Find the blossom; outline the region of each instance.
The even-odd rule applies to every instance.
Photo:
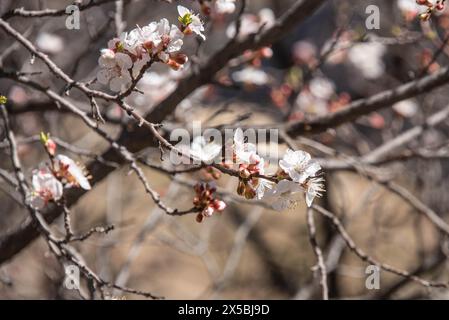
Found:
[[[215,3],[215,8],[218,14],[230,14],[234,12],[236,8],[235,0],[216,0]]]
[[[91,188],[90,184],[84,172],[83,168],[76,164],[74,160],[64,155],[57,155],[54,159],[54,169],[55,175],[63,181],[66,185],[66,187],[80,187],[86,190],[90,190]]]
[[[392,106],[393,110],[400,115],[407,118],[414,116],[418,111],[419,107],[416,101],[412,99],[408,99],[396,103]]]
[[[310,81],[309,86],[311,93],[316,97],[320,99],[327,100],[331,98],[335,93],[335,87],[334,83],[330,80],[326,78],[322,77],[316,77]]]
[[[305,190],[306,195],[305,197],[306,203],[308,207],[311,207],[313,201],[315,197],[321,197],[323,191],[324,192],[325,191],[323,181],[324,183],[324,179],[320,177],[316,177],[308,180],[305,185],[306,191]]]
[[[101,83],[109,86],[112,91],[119,91],[128,86],[131,82],[131,77],[129,71],[129,69],[134,65],[129,55],[124,53],[117,52],[117,53],[110,49],[101,49],[101,55],[98,61],[100,68],[97,74],[97,80]]]
[[[59,200],[62,196],[63,192],[63,187],[61,183],[46,166],[39,169],[33,171],[32,182],[32,193],[29,202],[32,207],[39,210],[46,206],[47,203],[51,201],[55,201]]]
[[[183,40],[184,35],[183,34],[176,25],[171,25],[167,19],[163,18],[157,25],[157,29],[158,37],[160,37],[162,47],[160,48],[164,52],[169,53],[167,54],[178,52],[181,48],[183,44]]]
[[[402,11],[404,15],[409,16],[413,18],[417,16],[420,10],[420,7],[416,0],[398,0],[397,3],[398,8]]]
[[[303,188],[295,182],[288,180],[281,180],[274,188],[268,189],[264,196],[273,202],[271,204],[274,210],[281,211],[293,208],[297,203],[297,198],[296,193],[303,191]]]
[[[240,30],[238,36],[241,39],[245,38],[246,36],[260,32],[260,29],[266,30],[272,26],[275,22],[275,16],[272,10],[268,8],[261,9],[257,15],[253,14],[243,14],[241,17],[241,23]],[[226,31],[227,37],[231,38],[235,37],[236,29],[236,24],[232,22],[229,26]]]
[[[65,48],[63,38],[55,34],[48,33],[46,32],[41,32],[43,33],[39,33],[36,39],[36,46],[41,50],[47,53],[54,54],[60,52]]]
[[[307,114],[324,115],[328,113],[328,101],[317,97],[309,90],[305,89],[298,95],[295,102],[299,109],[303,112]]]
[[[234,136],[234,153],[236,162],[239,163],[243,162],[248,164],[251,163],[251,159],[253,160],[255,159],[254,155],[256,154],[256,145],[253,144],[248,142],[246,143],[245,144],[244,139],[243,130],[239,128],[235,131]]]
[[[252,67],[247,67],[242,70],[235,72],[232,74],[232,78],[234,81],[239,82],[246,84],[252,84],[257,86],[261,86],[267,84],[269,81],[269,76],[262,70]]]
[[[161,19],[157,26],[157,31],[158,35],[161,39],[161,41],[157,47],[158,57],[161,61],[167,64],[174,69],[177,70],[184,64],[187,62],[187,56],[179,53],[180,50],[183,44],[183,39],[184,35],[177,26],[173,25],[170,26],[169,20],[165,19]]]
[[[317,47],[312,42],[304,40],[303,40],[296,42],[293,46],[292,55],[294,60],[296,64],[306,64],[310,66],[315,64],[317,60]]]
[[[167,19],[163,18],[158,22],[152,22],[147,25],[142,27],[138,26],[129,32],[122,33],[119,38],[114,38],[108,42],[108,48],[101,50],[101,55],[98,61],[100,68],[97,74],[98,81],[103,84],[109,85],[110,89],[114,91],[120,91],[127,87],[131,84],[133,78],[137,77],[149,63],[159,61],[168,65],[175,70],[180,69],[188,60],[187,56],[179,52],[183,44],[184,33],[175,25],[171,25]],[[197,26],[192,19],[192,29]]]
[[[198,136],[193,139],[193,140],[191,144],[191,149],[190,147],[191,154],[205,162],[209,162],[213,160],[220,154],[221,150],[221,146],[215,143],[211,142],[208,143],[206,140],[203,136]]]
[[[116,52],[120,52],[135,55],[137,56],[140,55],[139,47],[143,40],[140,33],[138,29],[134,29],[129,32],[122,32],[118,38],[114,38],[108,42],[108,48]]]
[[[257,180],[257,186],[255,187],[256,197],[259,200],[263,199],[267,191],[272,190],[275,185],[274,183],[270,181],[265,179],[260,178],[258,179]]]
[[[310,177],[314,177],[315,175],[321,168],[318,162],[311,160],[311,157],[309,153],[300,150],[298,151],[294,151],[289,148],[283,158],[279,161],[279,165],[290,177],[293,181],[299,183],[303,183]]]
[[[386,48],[384,44],[374,41],[367,43],[360,43],[355,45],[349,50],[348,54],[348,58],[351,63],[358,69],[359,69],[363,76],[369,79],[374,79],[378,78],[383,74],[385,69],[385,65],[382,59],[383,56],[386,51]]]
[[[196,34],[202,38],[203,40],[207,39],[203,33],[204,29],[204,26],[202,22],[198,16],[184,6],[178,5],[177,8],[179,15],[178,19],[184,28],[184,33],[188,34],[192,32]]]

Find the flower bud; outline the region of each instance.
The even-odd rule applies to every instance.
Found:
[[[168,66],[172,68],[172,69],[176,71],[179,70],[182,66],[182,65],[178,63],[174,60],[173,59],[169,59],[167,63]]]
[[[180,53],[177,54],[172,56],[172,59],[178,63],[182,65],[183,64],[185,64],[188,60],[188,59],[187,55]]]
[[[223,211],[226,207],[226,203],[220,200],[215,199],[213,202],[213,206],[215,210],[219,211]]]
[[[48,139],[47,143],[45,145],[46,148],[48,153],[52,156],[54,156],[56,151],[57,145],[56,147],[56,143],[51,139]]]
[[[253,188],[248,185],[247,184],[244,195],[246,199],[250,200],[255,198],[256,194],[255,190]]]
[[[196,216],[196,220],[199,224],[200,223],[203,221],[204,217],[202,213],[198,213]]]
[[[237,191],[238,195],[242,196],[244,194],[245,190],[245,185],[243,181],[239,180],[238,187],[237,186]]]
[[[421,15],[419,16],[421,20],[425,21],[429,20],[430,16],[428,13],[421,13],[423,14],[419,14]]]
[[[248,179],[251,175],[250,171],[246,168],[242,168],[239,170],[239,174],[242,179]]]

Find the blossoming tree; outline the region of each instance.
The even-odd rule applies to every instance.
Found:
[[[173,294],[169,289],[157,285],[158,293],[151,289],[127,286],[131,266],[148,236],[159,223],[175,229],[183,244],[160,236],[160,240],[202,259],[211,277],[212,298],[224,290],[237,269],[246,242],[253,241],[257,254],[269,270],[271,281],[284,293],[280,296],[339,298],[338,272],[344,250],[400,280],[392,281],[377,297],[388,298],[406,284],[415,284],[420,288],[449,288],[444,276],[431,279],[421,275],[445,261],[442,248],[425,251],[435,262],[419,260],[417,271],[384,263],[373,250],[365,252],[346,229],[353,216],[346,212],[360,202],[360,211],[366,210],[379,196],[361,196],[361,183],[347,172],[355,172],[358,178],[381,187],[401,200],[394,210],[406,206],[423,218],[430,229],[429,236],[443,248],[449,231],[448,218],[405,187],[415,187],[402,177],[412,174],[423,181],[436,170],[419,170],[421,161],[434,161],[442,178],[447,169],[447,121],[448,109],[438,89],[449,82],[447,21],[449,17],[444,0],[401,0],[390,2],[378,0],[382,10],[392,14],[391,23],[378,31],[364,30],[348,16],[364,16],[365,11],[324,0],[293,1],[291,6],[258,4],[243,0],[209,0],[152,2],[99,0],[75,2],[83,20],[80,30],[55,31],[69,18],[65,8],[32,8],[10,3],[0,6],[0,30],[2,38],[0,60],[2,131],[0,174],[2,197],[21,214],[0,211],[0,264],[10,263],[38,237],[44,239],[45,249],[62,268],[75,267],[81,275],[75,298],[115,298],[130,295],[156,299]],[[269,249],[271,241],[255,230],[264,212],[287,226],[295,225],[307,235],[316,268],[312,268],[309,284],[300,284],[278,263]],[[148,217],[141,226],[133,221],[131,248],[120,235],[127,219],[115,216],[117,199],[133,192],[122,179],[119,183],[107,182],[114,177],[137,180],[146,206],[132,212]],[[208,248],[213,225],[226,225],[230,216],[236,235],[222,270]],[[124,263],[111,269],[102,248],[98,260],[83,257],[83,245],[100,238],[104,247],[123,246],[129,250]],[[101,207],[103,181],[108,183],[109,212],[99,214],[83,233],[79,227],[82,220]],[[351,200],[339,195],[341,174],[355,192]],[[182,224],[201,230],[196,245],[188,242],[197,236]],[[412,58],[403,49],[408,46],[414,49]],[[86,202],[85,216],[77,211]],[[170,184],[158,187],[167,177]],[[320,23],[326,32],[316,31]],[[241,213],[241,205],[250,210]],[[430,246],[427,238],[421,246]]]

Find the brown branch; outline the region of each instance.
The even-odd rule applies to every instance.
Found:
[[[312,248],[317,259],[317,266],[319,270],[321,279],[320,278],[320,283],[322,291],[323,300],[329,300],[329,292],[327,282],[327,271],[323,256],[322,250],[318,244],[316,237],[316,229],[315,222],[313,214],[313,209],[309,208],[307,210],[307,225],[309,233],[309,238]]]
[[[356,100],[345,107],[341,110],[318,117],[309,121],[300,121],[287,125],[286,130],[289,135],[295,137],[304,134],[318,133],[323,132],[330,128],[334,128],[340,125],[357,119],[362,116],[381,109],[388,107],[397,102],[428,92],[445,84],[449,83],[449,67],[445,67],[431,75],[410,82],[402,85],[394,89],[384,91],[365,99]]]
[[[12,17],[16,16],[33,18],[53,16],[62,16],[67,15],[66,8],[60,9],[55,9],[33,10],[27,10],[23,8],[16,8],[5,13],[2,17],[2,19],[6,20]],[[99,6],[103,4],[115,1],[116,0],[99,0],[97,1],[91,0],[84,4],[79,4],[77,5],[80,11],[86,10],[95,6]]]
[[[156,106],[145,118],[148,122],[157,123],[162,122],[168,115],[172,113],[180,102],[197,88],[211,80],[217,71],[225,67],[228,61],[249,49],[256,49],[269,44],[278,40],[295,26],[305,20],[325,2],[324,0],[308,0],[306,1],[298,1],[277,21],[273,27],[256,36],[237,41],[232,41],[207,60],[200,68],[198,72],[180,81],[177,90]],[[19,252],[39,235],[31,221],[27,219],[14,229],[10,230],[0,237],[0,264],[9,259]],[[143,131],[144,136],[140,139],[142,132],[137,125],[133,131],[124,131],[116,144],[121,145],[126,145],[131,152],[137,152],[155,143],[149,139],[147,130]],[[90,183],[94,185],[106,177],[114,169],[94,160],[87,167],[93,178]],[[30,51],[36,50],[30,42],[22,37],[4,21],[0,20],[0,26],[19,41]],[[46,55],[39,53],[40,57],[53,72],[70,84],[76,84],[73,80],[62,72]],[[102,158],[109,162],[123,163],[123,159],[116,151],[116,147],[112,147],[103,153]],[[68,206],[73,205],[86,192],[78,189],[69,191],[66,197]],[[53,221],[62,213],[54,208],[49,208],[44,215],[48,224]],[[82,89],[97,97],[112,100],[116,97],[100,92]],[[52,94],[51,99],[61,99]],[[82,87],[82,84],[77,83],[78,87]]]
[[[373,258],[358,247],[346,230],[340,220],[336,215],[329,211],[317,205],[313,205],[312,208],[330,220],[344,240],[348,248],[354,253],[362,260],[369,263],[377,266],[383,270],[391,273],[408,279],[409,280],[414,281],[426,287],[449,288],[449,282],[437,282],[426,280],[405,270],[399,269],[388,264],[382,263],[377,260]]]

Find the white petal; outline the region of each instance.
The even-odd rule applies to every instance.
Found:
[[[280,198],[278,199],[272,203],[272,208],[277,211],[282,211],[288,208],[289,204],[286,200]]]
[[[36,195],[34,195],[29,199],[29,203],[34,209],[39,210],[43,209],[45,206],[46,205],[45,200],[40,197]]]
[[[128,54],[121,53],[117,53],[116,56],[117,63],[122,69],[126,69],[126,70],[131,68],[133,64],[132,60]]]
[[[108,84],[111,77],[110,71],[106,69],[100,69],[97,73],[97,79],[99,83],[104,84]]]
[[[190,10],[185,7],[181,5],[178,5],[177,8],[177,10],[180,16],[183,17],[187,14],[190,14],[191,12]]]
[[[176,52],[180,50],[183,44],[183,40],[179,39],[178,40],[171,42],[170,43],[167,49],[167,52],[172,53]]]
[[[158,32],[160,35],[169,34],[170,29],[170,25],[168,20],[166,18],[162,18],[164,19],[161,19],[158,25]]]
[[[315,197],[315,193],[309,192],[307,192],[306,195],[306,200],[305,198],[308,207],[311,207],[313,201]]]
[[[109,84],[110,89],[113,91],[117,92],[121,91],[122,87],[123,87],[123,83],[122,79],[118,77],[113,77],[115,78],[112,78]]]
[[[314,161],[313,161],[311,162],[310,162],[305,171],[305,173],[309,176],[314,176],[320,169],[321,171],[321,167],[318,162]]]
[[[165,52],[160,52],[158,56],[161,61],[165,63],[167,63],[169,59],[169,55]]]
[[[244,139],[243,130],[239,128],[235,130],[234,137],[234,142],[237,144],[242,144],[244,143]]]

